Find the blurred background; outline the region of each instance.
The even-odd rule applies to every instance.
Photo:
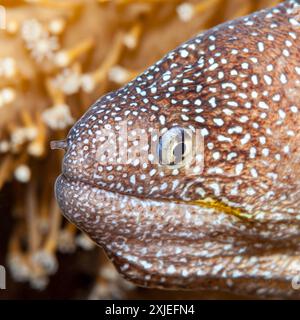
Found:
[[[84,235],[62,217],[53,196],[53,185],[59,171],[63,152],[49,150],[49,141],[63,139],[72,125],[96,99],[105,93],[116,89],[135,77],[170,50],[200,32],[223,22],[278,3],[276,0],[108,0],[0,0],[0,265],[5,265],[7,272],[7,290],[0,290],[0,299],[91,299],[156,298],[185,299],[244,298],[221,293],[165,291],[138,288],[124,280],[118,275],[101,249],[97,247]]]

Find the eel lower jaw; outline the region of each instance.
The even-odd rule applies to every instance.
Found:
[[[261,288],[270,286],[270,269],[273,278],[278,280],[281,284],[278,288],[269,288],[274,294],[290,293],[295,295],[291,288],[291,281],[294,276],[299,274],[299,256],[295,248],[299,242],[299,232],[295,230],[294,239],[282,241],[280,233],[266,239],[265,234],[268,230],[268,224],[261,224],[259,230],[249,221],[244,221],[233,215],[195,204],[157,201],[149,199],[143,199],[107,191],[60,175],[57,180],[55,188],[58,202],[65,216],[99,245],[103,247],[121,274],[127,279],[141,286],[174,289],[182,288],[211,290],[213,288],[225,288],[230,280],[230,291],[252,293]]]

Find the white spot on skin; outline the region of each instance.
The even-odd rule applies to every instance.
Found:
[[[217,126],[223,126],[224,125],[224,121],[220,118],[216,118],[213,120]]]
[[[258,79],[257,75],[253,75],[251,78],[252,81],[254,85],[257,85],[258,83]]]
[[[214,97],[210,98],[208,102],[209,102],[212,107],[215,108],[217,106],[216,103],[216,99],[217,98]]]
[[[269,107],[265,102],[261,101],[258,103],[258,107],[262,109],[269,109]]]
[[[263,42],[259,42],[258,44],[258,48],[259,52],[264,52],[265,46],[264,48],[264,43]]]
[[[203,123],[205,122],[205,119],[203,117],[199,116],[198,115],[195,119],[196,122]]]
[[[175,269],[174,265],[170,265],[167,269],[167,273],[170,274],[174,274],[176,271],[176,267]]]
[[[264,75],[264,79],[267,85],[271,85],[272,83],[272,78],[270,76],[266,75]]]
[[[298,75],[300,75],[300,67],[295,67],[295,70]]]
[[[272,98],[273,101],[278,102],[279,102],[281,98],[280,94],[275,94]]]
[[[160,115],[159,120],[161,125],[165,125],[165,116],[164,115]]]
[[[188,57],[189,54],[187,50],[181,50],[180,53],[181,57],[185,58]]]
[[[248,132],[243,138],[242,140],[241,138],[241,143],[242,145],[246,144],[250,141],[251,137],[251,136]]]
[[[243,170],[244,166],[244,164],[242,163],[240,163],[236,165],[235,170],[236,175],[240,175]]]
[[[286,84],[288,82],[287,79],[286,75],[285,74],[281,74],[280,77],[280,81],[282,84]]]

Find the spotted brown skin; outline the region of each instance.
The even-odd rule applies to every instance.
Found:
[[[300,236],[299,190],[300,176],[299,165],[300,134],[299,130],[300,58],[299,44],[300,8],[298,1],[287,1],[280,5],[219,26],[199,35],[171,52],[126,86],[99,99],[75,125],[68,135],[62,173],[56,183],[56,196],[64,215],[104,248],[120,272],[128,279],[142,286],[177,289],[200,289],[221,290],[250,295],[300,298],[300,293],[292,288],[291,280],[300,274],[299,240]],[[174,127],[199,129],[204,140],[204,169],[202,173],[164,167],[150,162],[138,163],[133,156],[128,163],[104,165],[99,161],[98,151],[102,143],[100,129],[104,127],[120,131],[119,124],[126,119],[130,131],[140,128],[149,141],[151,129],[159,129],[162,134]],[[246,219],[233,214],[237,208],[247,215]],[[205,205],[206,199],[213,199],[213,204]],[[132,140],[126,148],[134,146]]]

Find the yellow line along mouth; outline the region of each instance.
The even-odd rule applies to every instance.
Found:
[[[256,212],[252,214],[246,213],[243,209],[238,207],[234,208],[235,207],[230,206],[219,200],[209,197],[203,199],[186,201],[178,199],[176,199],[172,200],[176,203],[180,204],[196,205],[196,206],[205,208],[209,209],[213,209],[219,213],[224,213],[226,214],[235,216],[241,219],[247,220],[251,220],[255,217],[258,212]],[[82,183],[91,187],[98,188],[104,191],[109,192],[113,192],[103,189],[96,185],[90,184],[85,181],[70,179],[71,181],[79,183]],[[117,193],[120,195],[133,196],[133,195]],[[62,175],[63,177],[69,179],[69,177],[66,177],[63,173]],[[165,199],[164,199],[159,199],[167,202],[169,201]],[[158,199],[151,199],[154,200],[160,200]]]
[[[249,219],[253,218],[253,214],[250,214],[244,211],[240,208],[235,208],[228,205],[222,202],[223,201],[216,200],[212,198],[205,198],[205,199],[189,201],[188,203],[194,205],[201,206],[205,208],[214,209],[219,212],[223,212],[230,215],[233,215],[239,218],[244,219]]]

